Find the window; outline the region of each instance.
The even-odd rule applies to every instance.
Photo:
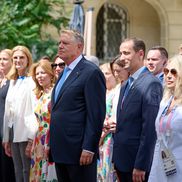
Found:
[[[126,38],[127,34],[127,15],[124,9],[116,5],[108,3],[105,3],[100,10],[98,14],[96,26],[96,53],[97,57],[102,61],[100,62],[105,62],[110,60],[114,58],[119,52],[119,47],[122,40]]]

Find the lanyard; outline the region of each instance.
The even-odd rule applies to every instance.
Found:
[[[171,126],[170,128],[171,124],[171,122],[174,112],[176,108],[176,107],[175,105],[169,114],[169,118],[168,116],[166,127],[162,126],[164,125],[164,119],[168,111],[174,97],[172,96],[171,96],[167,106],[165,108],[163,112],[162,113],[161,118],[160,116],[159,128],[159,132],[162,133],[170,130]]]

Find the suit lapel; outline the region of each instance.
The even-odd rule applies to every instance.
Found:
[[[117,109],[117,119],[119,116],[119,114],[121,110],[121,105],[124,94],[125,87],[126,87],[127,82],[126,80],[122,86],[121,86],[119,99]]]
[[[61,95],[62,95],[72,82],[73,82],[79,77],[80,73],[80,69],[76,66],[74,70],[73,68],[73,70],[68,77],[64,83],[60,92],[58,96],[58,100],[59,99]]]
[[[58,97],[55,103],[55,100],[54,102],[55,92],[55,88],[58,82],[58,80],[54,88],[52,96],[53,104],[53,108],[56,104],[61,98],[62,94],[66,91],[73,82],[76,81],[79,76],[80,76],[83,65],[84,59],[82,59],[76,66],[72,71],[68,77],[65,81],[58,95]],[[59,79],[60,79],[62,75],[61,75]]]
[[[135,80],[134,80],[133,84],[128,93],[127,97],[126,97],[124,102],[123,107],[126,107],[130,101],[131,99],[132,98],[133,98],[134,91],[138,88],[139,85],[143,84],[143,79],[145,78],[146,74],[149,74],[149,72],[150,71],[146,70],[144,72],[140,74],[138,78]]]
[[[126,107],[130,101],[130,100],[133,96],[133,94],[135,90],[137,87],[137,85],[141,83],[141,79],[136,79],[138,80],[134,80],[133,84],[130,89],[123,103],[123,107]]]
[[[54,86],[53,91],[52,89],[52,94],[51,98],[52,104],[54,107],[55,101],[55,89],[57,85],[63,74],[63,72],[62,72],[59,77]]]

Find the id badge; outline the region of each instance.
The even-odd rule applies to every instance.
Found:
[[[168,149],[163,145],[162,149],[161,150],[161,156],[163,164],[164,171],[167,177],[168,176],[175,174],[177,172],[176,168],[176,164],[175,159],[173,155],[169,149]]]

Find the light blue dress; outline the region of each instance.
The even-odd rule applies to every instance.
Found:
[[[176,163],[177,173],[167,177],[165,174],[163,167],[163,164],[161,156],[161,146],[159,138],[159,125],[160,117],[164,109],[167,105],[167,102],[161,102],[160,108],[156,120],[157,141],[156,144],[154,154],[152,166],[148,181],[151,182],[181,182],[182,180],[182,105],[178,106],[177,107],[174,112],[170,125],[171,130],[171,134],[170,139],[167,146],[171,151],[174,156]],[[169,115],[166,115],[164,121],[164,125],[167,122]],[[165,138],[167,137],[163,137],[164,143],[168,143],[167,142]]]

